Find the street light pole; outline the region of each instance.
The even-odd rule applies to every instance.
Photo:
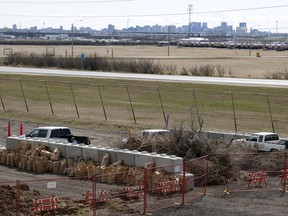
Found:
[[[170,24],[168,27],[168,46],[167,55],[169,58],[170,54]]]
[[[250,27],[250,32],[249,36],[250,34],[249,39],[249,56],[251,56],[251,49],[252,43],[251,45],[252,41],[252,33],[253,27]],[[261,25],[256,25],[259,26]]]
[[[189,27],[188,32],[188,37],[190,37],[191,29],[191,15],[193,4],[189,4],[188,7],[189,16],[189,20],[188,29]]]
[[[73,47],[74,43],[73,45],[74,41],[74,26],[72,22],[72,27],[71,32],[72,30],[72,36],[71,45],[72,45],[71,49],[72,57],[74,56],[74,52]]]
[[[249,56],[251,56],[251,47],[252,33],[252,26],[250,29],[250,33],[249,46]]]
[[[71,35],[72,33],[71,37],[72,35],[71,40],[71,52],[73,58],[74,55],[74,23],[76,23],[78,21],[82,22],[81,21],[83,20],[77,20],[72,23]]]

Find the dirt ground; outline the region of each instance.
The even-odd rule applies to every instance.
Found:
[[[170,46],[169,51],[169,57],[167,47],[145,46],[74,46],[74,50],[75,56],[80,56],[81,52],[87,56],[93,56],[96,54],[99,56],[119,58],[143,58],[150,59],[157,63],[168,66],[176,66],[178,73],[180,72],[183,67],[188,69],[194,66],[205,65],[222,66],[225,70],[225,76],[233,77],[256,78],[264,78],[267,73],[276,72],[276,71],[283,72],[288,69],[288,52],[278,52],[274,50],[267,51],[257,50],[251,50],[251,56],[249,56],[249,50],[243,49],[229,49],[207,48],[191,48],[187,47],[179,48],[175,46]],[[53,46],[49,47],[43,46],[24,46],[0,45],[0,58],[3,57],[3,50],[6,48],[12,48],[13,52],[21,52],[45,54],[47,49],[55,49],[55,55],[62,56],[71,55],[71,46]],[[261,58],[256,57],[256,52],[260,52]]]
[[[266,216],[284,216],[288,214],[288,195],[277,190],[271,191],[267,190],[261,191],[236,192],[228,194],[224,194],[224,186],[212,186],[208,188],[208,194],[191,202],[187,202],[184,206],[175,206],[170,208],[149,212],[149,208],[148,211],[149,215],[159,216],[163,215],[172,216],[197,216],[201,215],[212,216],[229,216],[233,215],[242,216],[253,216],[257,215]],[[91,211],[88,205],[84,203],[67,198],[70,197],[75,197],[76,189],[78,190],[83,189],[79,182],[74,182],[73,187],[68,184],[66,190],[65,207],[58,211],[57,215],[65,215],[86,216],[91,215]],[[128,202],[118,201],[115,200],[114,203],[110,203],[106,209],[100,207],[97,211],[97,215],[109,216],[116,215],[141,215],[141,213],[142,207],[141,202],[132,204]],[[0,183],[8,179],[11,181],[22,178],[23,180],[33,178],[34,180],[46,178],[54,179],[60,177],[51,174],[35,175],[32,173],[23,172],[0,165]],[[13,201],[15,197],[13,188],[6,184],[1,184],[0,187],[1,196],[0,201],[0,214],[4,216],[10,215],[7,211],[3,211],[3,208],[13,208]],[[40,198],[38,190],[33,189],[24,183],[21,187],[21,193],[24,200],[28,200]],[[31,215],[31,213],[29,214],[27,209],[26,215]],[[44,215],[52,215],[47,213]]]
[[[238,216],[253,216],[257,215],[266,216],[270,215],[280,216],[288,215],[288,194],[275,189],[270,191],[264,188],[256,191],[251,191],[233,192],[229,194],[224,193],[225,186],[209,186],[207,195],[206,195],[197,199],[192,202],[186,203],[184,207],[173,207],[149,213],[149,215],[186,216],[190,215],[223,216],[237,215]],[[19,170],[0,165],[0,182],[14,182],[19,179],[24,180],[30,179],[37,180],[45,178],[51,179],[58,178],[60,176],[50,174],[36,175],[32,173],[20,171]],[[99,210],[98,215],[127,215],[131,213],[131,206],[129,207],[125,204],[118,208],[116,202],[111,204],[109,210]],[[73,215],[77,216],[84,215],[91,215],[91,211],[82,203],[78,203],[77,205],[74,203],[71,208],[57,212],[61,215]],[[95,144],[108,145],[118,141],[121,136],[122,135],[105,132],[107,133],[102,132],[104,138],[96,140]],[[1,189],[0,207],[12,205],[9,201],[8,203],[9,197],[14,195],[9,186],[4,186],[1,184],[0,191]],[[67,197],[73,197],[76,189],[82,189],[83,192],[85,186],[80,182],[75,182],[73,189],[68,183],[64,188],[67,193]],[[0,119],[0,124],[1,144],[4,144],[7,133],[7,120],[3,119]],[[87,130],[76,128],[72,128],[72,130],[91,137],[101,134],[98,130],[97,134],[94,130]],[[38,195],[37,190],[35,191],[28,190],[30,186],[23,185],[21,188],[27,196],[26,199],[31,199],[31,197]],[[19,122],[13,120],[12,131],[18,131]],[[35,127],[35,123],[25,123],[24,125],[26,129]],[[105,187],[109,188],[112,186],[106,185]],[[135,214],[140,216],[140,213]],[[123,214],[119,212],[124,212]]]

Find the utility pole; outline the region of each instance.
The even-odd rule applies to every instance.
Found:
[[[249,43],[249,56],[251,56],[251,49],[252,35],[252,26],[250,29]]]
[[[188,37],[190,37],[191,31],[191,14],[193,5],[191,4],[189,4],[188,7],[189,17],[188,32]]]
[[[169,28],[171,27],[169,24],[168,29],[168,46],[167,55],[169,58],[170,54],[170,39],[171,41],[170,37],[170,33],[171,29]]]
[[[73,37],[74,33],[74,26],[72,22],[72,27],[71,32],[72,30],[71,34],[72,33],[71,48],[71,50],[72,58],[74,56],[74,52],[73,48],[74,42],[74,35]]]
[[[72,27],[71,32],[72,36],[71,45],[71,52],[73,58],[74,56],[74,23],[78,22],[78,21],[82,22],[82,20],[75,20],[72,24],[72,25],[71,29]]]

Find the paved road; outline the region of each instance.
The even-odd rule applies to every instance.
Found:
[[[257,86],[262,87],[275,87],[288,88],[288,80],[257,79],[232,78],[210,77],[203,77],[172,75],[165,75],[143,74],[122,73],[108,72],[99,72],[83,71],[61,70],[50,69],[28,68],[6,67],[0,67],[0,74],[24,74],[37,75],[60,76],[87,77],[100,78],[120,79],[141,80],[163,81],[172,82],[200,83],[203,83],[229,85]]]

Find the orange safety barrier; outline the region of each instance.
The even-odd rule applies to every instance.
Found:
[[[95,202],[98,203],[107,203],[109,201],[108,194],[106,191],[102,190],[101,192],[98,192],[98,196],[94,197],[96,198]],[[91,204],[94,202],[93,193],[88,191],[87,190],[85,194],[82,195],[85,197],[85,202]]]
[[[156,183],[156,185],[154,185],[156,189],[155,192],[163,194],[178,192],[182,191],[181,190],[180,185],[180,181],[178,180],[175,180],[171,181],[165,181]]]
[[[249,174],[249,179],[247,180],[248,182],[248,188],[250,188],[250,184],[252,181],[255,185],[255,187],[260,187],[262,182],[265,182],[266,188],[267,186],[268,177],[267,172],[263,171],[255,171],[250,173]]]
[[[59,208],[60,205],[58,203],[60,198],[52,196],[51,198],[40,199],[34,200],[36,199],[33,199],[34,209],[33,207],[34,215],[38,215],[36,214],[40,213],[40,216],[42,211],[48,211],[53,210],[55,215],[55,210]]]
[[[279,176],[281,179],[281,184],[284,185],[285,180],[284,182],[285,178],[287,183],[288,179],[288,168],[284,173],[284,170],[282,170],[282,174]]]
[[[144,185],[141,185],[137,186],[130,186],[124,187],[124,191],[127,197],[130,198],[130,202],[131,202],[133,197],[134,198],[144,197]]]

